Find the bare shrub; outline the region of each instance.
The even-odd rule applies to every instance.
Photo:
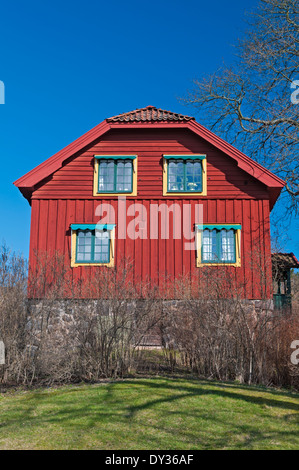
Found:
[[[299,387],[298,380],[299,374],[298,367],[291,364],[290,357],[292,352],[290,348],[291,342],[299,336],[298,312],[273,312],[270,301],[262,298],[259,302],[246,302],[242,297],[242,291],[235,284],[233,279],[223,273],[208,270],[201,274],[201,280],[197,281],[198,289],[196,297],[190,295],[190,289],[186,289],[184,280],[178,291],[185,294],[185,298],[174,307],[170,306],[164,320],[164,330],[167,334],[168,341],[166,348],[179,351],[186,366],[196,372],[199,376],[221,380],[237,380],[243,383]]]
[[[31,327],[27,337],[33,350],[30,383],[36,381],[49,383],[76,381],[80,380],[95,381],[102,377],[122,376],[135,367],[135,357],[134,352],[142,343],[144,336],[159,322],[159,299],[155,291],[144,284],[133,283],[132,264],[128,261],[124,261],[122,269],[100,269],[95,277],[85,278],[84,283],[65,268],[64,257],[55,252],[51,257],[47,253],[37,256],[34,270],[29,273],[29,291],[31,296],[35,296],[35,308],[31,307]]]
[[[5,366],[0,366],[0,381],[8,382],[20,379],[26,359],[25,348],[26,342],[25,338],[26,334],[26,306],[27,268],[26,262],[23,257],[11,252],[4,244],[0,249],[0,339],[4,342],[5,348],[6,363]]]
[[[197,275],[168,282],[167,278],[161,290],[146,283],[138,283],[134,280],[132,263],[126,260],[121,269],[102,269],[97,271],[97,276],[86,277],[84,282],[69,269],[65,267],[65,257],[57,253],[39,255],[36,261],[34,271],[30,271],[28,284],[29,306],[26,298],[27,270],[25,261],[2,246],[0,253],[0,335],[6,346],[6,365],[0,368],[0,379],[2,383],[31,385],[85,381],[93,382],[105,377],[122,377],[137,370],[148,370],[153,367],[153,355],[148,351],[144,354],[144,338],[159,330],[164,344],[163,354],[155,354],[154,365],[159,371],[159,360],[169,365],[169,371],[174,371],[178,364],[202,377],[223,380],[236,380],[245,383],[299,387],[298,366],[292,365],[290,360],[292,340],[299,338],[298,308],[295,301],[293,312],[273,311],[269,302],[268,287],[262,285],[266,277],[257,274],[261,299],[256,303],[244,300],[244,285],[237,285],[232,270],[210,268],[199,270]],[[261,263],[256,263],[258,269],[264,269]]]

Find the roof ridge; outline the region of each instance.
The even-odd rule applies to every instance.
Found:
[[[128,121],[132,122],[137,121],[137,122],[144,121],[186,121],[195,120],[195,118],[190,116],[184,115],[180,113],[176,113],[168,110],[164,110],[151,105],[142,108],[138,108],[134,110],[116,115],[106,119],[107,122],[117,122]]]

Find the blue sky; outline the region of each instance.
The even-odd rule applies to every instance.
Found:
[[[1,56],[0,61],[0,78],[5,84],[5,105],[0,105],[0,155],[1,159],[0,182],[0,241],[4,240],[13,249],[28,255],[30,220],[30,206],[11,182],[15,180],[107,117],[141,107],[152,105],[187,114],[191,113],[178,100],[192,85],[192,80],[213,72],[224,63],[232,62],[234,57],[234,45],[246,28],[243,11],[249,11],[257,4],[257,0],[215,0],[211,2],[200,0],[165,0],[146,2],[117,0],[113,2],[95,1],[28,1],[3,2],[1,6],[0,31]],[[299,254],[299,223],[297,219],[292,223],[288,232],[289,239],[281,248]]]

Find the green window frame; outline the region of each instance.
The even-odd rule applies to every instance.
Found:
[[[209,227],[203,226],[202,229],[201,254],[201,262],[209,264],[235,264],[237,259],[236,250],[236,232],[241,226],[233,227],[235,226],[221,227]]]
[[[203,190],[203,167],[202,162],[203,158],[193,157],[192,158],[188,157],[185,158],[181,157],[176,158],[167,158],[167,192],[172,193],[184,193],[188,192],[193,193],[201,193]]]
[[[98,163],[98,172],[97,191],[99,194],[104,193],[133,193],[133,160],[136,156],[117,156],[97,157]]]

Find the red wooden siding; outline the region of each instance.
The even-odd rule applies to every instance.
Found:
[[[262,291],[264,275],[268,285],[267,296],[270,296],[271,270],[269,207],[269,196],[267,187],[239,168],[234,160],[189,130],[185,129],[121,129],[111,130],[92,145],[73,156],[46,181],[41,182],[32,197],[32,217],[30,251],[30,264],[34,267],[34,252],[48,252],[57,251],[65,254],[66,264],[70,267],[71,245],[70,223],[97,223],[96,208],[102,204],[112,201],[116,217],[115,265],[120,266],[124,259],[131,259],[134,263],[134,272],[135,280],[147,281],[162,286],[166,276],[172,278],[183,276],[189,276],[204,268],[196,268],[196,251],[187,251],[184,247],[185,240],[174,239],[172,225],[170,223],[170,237],[167,241],[161,238],[161,222],[159,222],[159,239],[150,239],[150,203],[170,205],[178,201],[182,211],[183,204],[191,203],[192,207],[191,227],[194,228],[195,218],[195,205],[198,201],[203,204],[203,219],[205,223],[242,223],[241,268],[226,267],[240,285],[244,286],[244,298],[257,299],[265,297]],[[144,239],[118,239],[118,205],[117,196],[113,196],[108,200],[93,196],[93,182],[94,154],[138,154],[138,197],[127,197],[126,205],[142,204],[148,215],[148,237]],[[189,153],[207,154],[207,197],[163,197],[162,155],[169,153]],[[83,279],[96,275],[100,267],[77,267],[72,270],[73,277]],[[212,269],[221,271],[222,267],[213,267]],[[133,219],[128,217],[127,223]]]
[[[93,197],[93,166],[94,162],[93,155],[102,153],[111,154],[125,153],[138,155],[138,197],[145,198],[160,198],[162,194],[162,153],[185,153],[189,152],[207,154],[208,198],[215,198],[268,199],[269,195],[265,186],[240,169],[232,159],[195,134],[188,130],[180,129],[156,129],[134,130],[126,129],[109,131],[96,143],[86,150],[81,152],[72,158],[47,181],[42,184],[33,194],[33,198],[55,198],[60,199],[64,198],[85,199]]]
[[[232,200],[228,199],[206,200],[201,201],[203,205],[203,216],[206,223],[234,222],[242,224],[241,268],[226,267],[233,275],[238,283],[245,286],[244,297],[251,299],[258,299],[264,296],[261,290],[263,283],[260,267],[265,269],[267,280],[271,280],[270,251],[269,200],[240,199]],[[66,255],[66,264],[70,265],[71,246],[70,223],[98,223],[100,218],[95,216],[96,208],[109,200],[55,199],[33,199],[32,204],[32,218],[30,255],[31,265],[34,264],[34,251],[43,252],[50,252],[56,250]],[[134,272],[135,280],[152,281],[150,283],[163,285],[165,277],[179,277],[183,275],[187,276],[201,269],[196,267],[196,260],[195,251],[186,251],[184,247],[185,239],[177,240],[173,239],[172,223],[170,223],[170,239],[166,240],[162,239],[154,240],[149,238],[133,240],[129,238],[125,240],[118,240],[116,228],[115,262],[118,267],[125,258],[134,260]],[[76,278],[94,276],[101,267],[78,267],[73,269],[73,274]],[[150,232],[149,205],[152,201],[138,198],[134,201],[126,200],[127,207],[136,203],[142,203],[147,210],[148,216],[148,236]],[[194,217],[196,200],[176,199],[182,209],[184,203],[192,203],[191,221],[192,228],[195,221]],[[153,201],[157,204],[170,204],[174,203],[161,198]],[[114,198],[112,202],[115,212],[117,225],[118,211],[117,202]],[[159,221],[159,236],[161,236],[161,221]],[[127,223],[134,218],[127,217]],[[221,267],[212,267],[216,270],[221,270]],[[267,294],[270,295],[269,284]]]

